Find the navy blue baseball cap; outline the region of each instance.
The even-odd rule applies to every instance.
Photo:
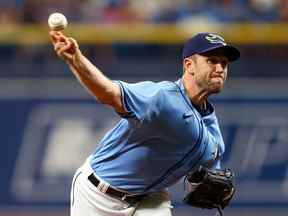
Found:
[[[224,38],[216,34],[210,33],[198,33],[198,34],[188,40],[184,45],[184,46],[182,54],[182,59],[184,59],[195,54],[201,54],[214,50],[219,49],[223,50],[224,54],[228,59],[230,61],[235,61],[240,58],[240,52],[236,47],[229,45],[225,42]]]

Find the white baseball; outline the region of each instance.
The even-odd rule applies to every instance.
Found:
[[[66,28],[68,24],[68,22],[65,16],[61,13],[55,12],[57,13],[53,13],[49,16],[48,20],[48,24],[51,30],[58,31],[60,31]]]

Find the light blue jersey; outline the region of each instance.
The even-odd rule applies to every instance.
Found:
[[[116,126],[104,136],[95,152],[92,154],[91,166],[98,176],[115,187],[134,193],[143,193],[161,190],[175,183],[189,171],[197,169],[201,165],[219,168],[220,164],[219,161],[225,149],[223,140],[213,106],[209,103],[209,113],[203,116],[195,108],[187,96],[181,79],[176,82],[143,82],[132,84],[119,81],[122,93],[123,103],[128,115],[122,118]]]

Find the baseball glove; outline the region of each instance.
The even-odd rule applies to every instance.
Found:
[[[191,191],[185,196],[184,201],[185,203],[195,207],[212,209],[213,208],[217,208],[221,216],[222,214],[221,209],[224,209],[229,203],[235,193],[235,189],[233,184],[234,176],[233,172],[229,169],[219,170],[221,169],[216,169],[212,170],[201,166],[198,171],[190,174],[187,174],[186,179]]]

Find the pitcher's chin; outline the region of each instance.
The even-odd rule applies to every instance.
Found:
[[[214,94],[218,93],[222,91],[224,86],[222,82],[221,84],[219,83],[214,83],[214,84],[210,86],[209,92],[212,94]]]

